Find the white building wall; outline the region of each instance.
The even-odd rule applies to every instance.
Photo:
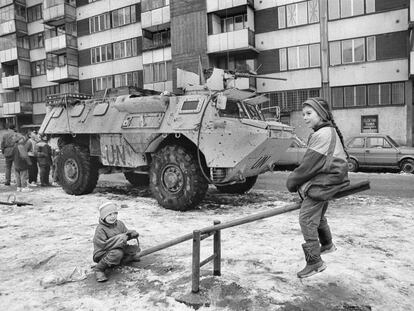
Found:
[[[257,49],[262,50],[278,49],[279,48],[295,46],[320,42],[320,28],[319,24],[314,24],[305,26],[291,28],[258,34],[255,35],[255,44]]]
[[[406,106],[396,106],[394,107],[377,107],[358,109],[347,109],[333,110],[333,115],[336,123],[344,136],[345,141],[353,136],[361,133],[361,116],[370,115],[378,115],[378,124],[380,133],[385,133],[393,138],[400,144],[406,144],[407,138],[407,111]],[[311,132],[311,130],[303,123],[302,111],[296,111],[291,113],[290,123],[295,127],[295,132],[298,136],[306,141]]]
[[[288,79],[286,81],[274,80],[263,79],[257,78],[257,90],[259,93],[263,93],[279,91],[300,89],[317,88],[321,88],[321,72],[319,68],[315,68],[311,69],[307,69],[291,71],[281,72],[273,74],[268,74],[263,76],[282,78]]]
[[[141,55],[136,57],[133,57],[102,63],[90,65],[89,66],[79,67],[79,79],[82,80],[105,76],[134,71],[142,70],[142,59]]]
[[[142,31],[140,22],[104,31],[90,34],[91,35],[82,36],[78,38],[78,49],[81,50],[87,49],[98,46],[128,39],[142,36]]]
[[[132,5],[140,2],[141,1],[127,0],[105,0],[103,1],[99,1],[93,2],[89,4],[78,7],[76,11],[77,19],[79,20],[87,18],[107,12],[113,10]]]
[[[408,28],[408,10],[406,9],[400,10],[380,13],[338,20],[329,22],[328,31],[328,40],[333,41],[351,38],[361,37],[407,30]]]
[[[171,54],[171,47],[166,47],[168,48],[156,49],[157,50],[144,51],[142,55],[142,63],[145,64],[155,63],[163,61],[167,61],[172,59]]]
[[[397,60],[367,62],[355,64],[351,64],[332,67],[329,67],[330,87],[350,85],[365,84],[387,82],[406,81],[408,78],[408,59],[399,59]]]

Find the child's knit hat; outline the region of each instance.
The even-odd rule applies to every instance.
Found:
[[[118,212],[118,207],[116,203],[112,202],[106,202],[99,207],[100,218],[103,220],[110,214],[114,212]]]
[[[325,109],[318,98],[310,98],[306,100],[302,105],[303,106],[307,105],[313,108],[322,119],[324,121],[328,121],[331,119],[329,111]]]

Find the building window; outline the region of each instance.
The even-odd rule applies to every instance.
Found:
[[[33,22],[42,19],[42,4],[41,4],[27,8],[27,22]]]
[[[377,12],[399,9],[408,7],[409,1],[391,1],[383,0],[379,1],[373,0],[328,0],[328,14],[329,20],[344,18]]]
[[[330,61],[330,66],[368,61],[383,60],[389,59],[406,58],[407,56],[407,32],[403,31],[393,33],[377,35],[378,36],[371,36],[364,38],[360,38],[331,42],[329,43]]]
[[[30,48],[32,49],[43,48],[44,46],[44,33],[42,32],[40,33],[34,34],[29,37]]]
[[[99,91],[102,90],[109,88],[113,88],[113,77],[111,76],[106,76],[104,77],[99,77],[92,79],[92,84],[93,92]]]
[[[112,12],[112,27],[117,27],[125,25],[136,22],[136,9],[135,5],[131,5],[133,6],[126,7],[113,11]]]
[[[305,1],[287,5],[278,7],[278,25],[279,29],[287,27],[291,27],[319,22],[319,11],[318,0],[312,0],[310,1]]]
[[[367,61],[372,61],[376,60],[376,37],[374,36],[369,36],[371,37],[367,37]]]
[[[138,87],[139,85],[138,76],[138,72],[128,72],[130,73],[126,73],[114,75],[114,79],[115,87],[131,86],[135,86]]]
[[[283,49],[279,49],[279,57],[280,71],[286,71],[288,67],[287,66],[287,52],[286,48],[281,48]]]
[[[100,15],[89,18],[89,29],[90,33],[93,33],[106,30],[110,28],[110,15],[109,13],[105,13],[105,14]]]
[[[167,61],[163,62],[155,63],[144,65],[144,84],[151,83],[163,82],[165,81],[172,80],[172,62],[170,61]]]
[[[333,108],[366,107],[371,107],[395,105],[404,105],[405,99],[404,82],[398,82],[396,83],[387,83],[364,85],[340,87],[331,88],[331,102]]]
[[[268,93],[267,95],[270,101],[266,103],[266,107],[261,107],[270,112],[276,112],[276,107],[280,107],[281,112],[302,111],[302,103],[311,97],[320,97],[320,89],[302,89],[300,90],[294,90]]]
[[[112,50],[112,44],[109,44],[101,46],[92,48],[91,51],[91,63],[94,64],[96,63],[105,62],[113,59]]]
[[[292,70],[312,67],[316,67],[320,66],[320,44],[313,44],[311,45],[306,45],[294,47],[284,48],[279,50],[280,67],[280,71],[287,70]],[[287,54],[287,67],[286,64],[286,52]]]
[[[364,0],[341,0],[341,16],[342,18],[364,14]]]
[[[125,57],[137,56],[137,39],[135,38],[119,42],[113,43],[114,57],[114,59],[127,58]]]
[[[343,64],[359,62],[365,61],[365,42],[364,38],[358,38],[360,39],[356,39],[346,40],[342,41],[342,62]]]
[[[170,1],[171,0],[142,0],[141,3],[141,8],[142,12],[144,12],[156,9],[169,5]]]
[[[29,38],[26,36],[22,37],[17,37],[16,43],[17,47],[27,49],[31,48],[30,47],[29,42]]]
[[[59,87],[59,85],[55,85],[51,86],[32,89],[32,94],[33,102],[37,103],[38,102],[44,102],[46,101],[46,97],[47,95],[56,94],[60,92]]]
[[[30,63],[31,67],[31,74],[32,76],[36,76],[45,75],[46,73],[45,59],[44,59],[42,60],[41,60],[33,62]]]
[[[11,5],[0,8],[0,23],[3,23],[12,20],[17,20],[26,21],[26,7],[16,3],[13,5]]]
[[[230,17],[224,18],[221,21],[221,33],[230,32],[243,29],[248,27],[247,22],[247,14],[242,14],[244,15],[238,15]]]

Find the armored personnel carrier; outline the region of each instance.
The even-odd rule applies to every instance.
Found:
[[[69,194],[80,195],[92,192],[97,184],[100,172],[108,173],[121,171],[133,186],[150,186],[153,195],[162,207],[183,211],[196,207],[204,197],[210,184],[215,185],[219,191],[230,193],[244,193],[253,187],[259,174],[271,170],[281,154],[287,149],[293,136],[293,129],[281,123],[265,121],[257,105],[268,99],[264,96],[258,96],[254,93],[235,89],[218,90],[214,91],[205,86],[188,86],[183,95],[176,96],[172,94],[130,89],[125,94],[107,91],[102,97],[94,98],[79,94],[60,94],[49,96],[47,104],[48,111],[39,131],[58,141],[59,151],[56,163],[59,182],[62,188]]]

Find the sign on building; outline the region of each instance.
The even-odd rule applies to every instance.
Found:
[[[361,116],[361,133],[378,133],[378,115],[367,115],[365,116]]]

